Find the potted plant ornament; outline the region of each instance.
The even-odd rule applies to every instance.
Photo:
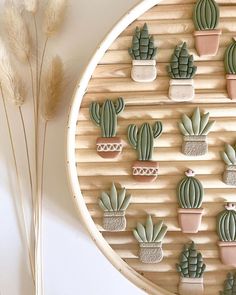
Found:
[[[157,48],[154,44],[154,37],[149,35],[147,24],[145,23],[142,29],[137,27],[134,34],[132,42],[132,46],[129,50],[129,53],[132,59],[132,63],[131,78],[136,82],[151,82],[155,80],[157,75],[156,62],[155,58],[157,53]]]
[[[149,264],[159,263],[163,258],[162,242],[167,232],[167,226],[162,222],[164,221],[160,221],[153,225],[153,221],[151,216],[150,215],[147,217],[146,224],[144,225],[138,222],[136,229],[133,230],[134,237],[136,238],[139,243],[139,258],[142,263]]]
[[[152,157],[154,145],[154,139],[158,138],[162,133],[162,122],[157,121],[152,128],[149,123],[145,123],[139,128],[135,125],[129,125],[128,130],[128,139],[131,145],[138,153],[138,160],[133,165],[133,175],[134,179],[140,182],[151,182],[157,179],[159,166],[156,161],[152,161]]]
[[[198,0],[194,7],[193,18],[196,30],[194,33],[195,39],[195,46],[199,56],[215,56],[218,52],[220,36],[222,32],[221,30],[217,30],[216,28],[219,22],[219,7],[215,0]]]
[[[196,180],[194,171],[190,170],[185,172],[186,176],[180,183],[178,187],[178,201],[180,208],[178,210],[178,214],[179,224],[181,229],[183,233],[197,233],[201,224],[202,216],[204,211],[201,207],[203,199],[204,191],[203,187],[200,181],[197,178]]]
[[[221,153],[222,158],[226,165],[225,172],[224,170],[223,177],[223,182],[228,185],[235,186],[236,186],[236,152],[234,147],[228,144],[226,144],[225,149],[225,151]]]
[[[118,98],[116,102],[108,99],[100,106],[98,102],[92,102],[90,106],[90,116],[92,120],[96,125],[101,127],[102,137],[98,138],[96,143],[97,149],[97,153],[103,158],[116,158],[121,152],[123,147],[121,138],[116,137],[117,125],[117,116],[125,109],[125,104],[123,98]]]
[[[233,42],[229,45],[226,51],[225,56],[224,62],[225,66],[226,73],[227,89],[228,94],[230,99],[236,99],[236,38],[233,38]]]
[[[194,242],[192,242],[190,246],[186,246],[181,254],[180,258],[180,262],[177,266],[177,270],[180,274],[179,293],[181,295],[200,295],[204,294],[203,275],[206,268],[206,266],[203,262],[203,259],[201,253],[197,252]]]
[[[194,64],[194,60],[193,55],[190,55],[188,51],[186,41],[181,45],[176,47],[174,52],[172,56],[170,66],[169,64],[167,68],[170,78],[171,78],[170,82],[169,91],[169,98],[174,101],[189,101],[193,99],[195,94],[194,85],[194,81],[193,79],[198,68]]]
[[[220,295],[236,295],[236,272],[235,274],[231,273],[228,273],[226,281],[224,283],[224,290],[220,292]]]
[[[219,214],[217,218],[217,230],[220,240],[218,243],[220,250],[220,255],[222,263],[226,265],[231,265],[235,267],[236,267],[236,208],[235,204],[229,203],[225,206],[225,210],[219,213]]]

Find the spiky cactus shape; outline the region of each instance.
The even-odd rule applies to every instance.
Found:
[[[235,274],[229,273],[228,273],[226,281],[224,283],[224,291],[222,291],[221,290],[220,295],[236,295],[236,272]]]
[[[172,56],[170,65],[167,66],[167,68],[170,78],[175,79],[192,79],[195,75],[197,68],[194,64],[194,60],[193,55],[190,55],[188,51],[186,42],[184,42],[184,43],[178,46],[176,46],[175,50]]]
[[[225,206],[225,210],[224,210],[218,215],[217,220],[217,229],[218,235],[221,241],[226,242],[235,242],[236,240],[236,208],[235,204],[230,203]]]
[[[157,47],[154,46],[154,40],[153,36],[150,36],[148,30],[147,24],[145,23],[143,27],[143,28],[136,27],[135,33],[133,37],[132,44],[132,48],[129,48],[129,53],[132,59],[135,60],[150,60],[155,59],[155,57],[157,53]]]
[[[203,199],[204,191],[203,187],[200,181],[194,177],[195,175],[194,171],[190,170],[188,170],[185,174],[187,175],[186,176],[180,183],[178,187],[178,201],[181,208],[190,209],[196,209],[201,207]]]
[[[215,0],[198,0],[194,8],[194,9],[193,17],[196,30],[212,30],[216,28],[219,22],[219,7]]]
[[[176,264],[177,270],[181,275],[182,277],[187,278],[201,278],[207,266],[203,263],[203,259],[201,253],[197,252],[194,242],[192,242],[190,246],[185,246],[185,247],[180,257],[180,264]]]
[[[114,102],[108,99],[104,102],[102,106],[101,106],[96,102],[92,102],[90,106],[90,116],[93,121],[96,125],[101,127],[102,137],[108,138],[115,137],[117,128],[117,116],[124,110],[125,106],[124,99],[120,97],[121,98],[118,98],[116,102]]]
[[[225,164],[230,166],[232,165],[236,165],[236,154],[235,147],[232,146],[228,144],[226,144],[225,147],[225,151],[223,152],[221,152],[221,156],[225,163]]]
[[[138,157],[140,161],[148,161],[152,159],[153,148],[154,144],[154,139],[158,138],[162,133],[163,128],[162,127],[162,123],[158,121],[157,121],[152,128],[149,123],[144,123],[140,128],[140,129],[135,125],[129,125],[128,130],[128,138],[130,143],[133,147],[135,149],[138,151]]]
[[[225,63],[225,69],[227,74],[236,74],[236,39],[234,38],[233,37],[233,41],[228,47],[225,54],[224,65]]]

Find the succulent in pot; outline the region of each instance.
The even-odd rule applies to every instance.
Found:
[[[215,121],[209,121],[209,113],[204,114],[202,115],[199,108],[196,108],[191,118],[184,113],[182,117],[182,122],[179,123],[179,128],[182,134],[183,134],[183,138],[182,153],[188,156],[200,156],[205,155],[208,151],[207,136],[211,129],[215,123]]]
[[[227,278],[224,283],[224,290],[220,292],[220,295],[236,295],[236,272],[235,274],[231,273],[228,273],[227,276]]]
[[[109,195],[108,193],[104,192],[103,191],[99,200],[99,204],[100,208],[104,211],[103,220],[103,228],[108,231],[114,231],[116,232],[125,230],[126,226],[126,221],[125,212],[129,205],[131,200],[131,196],[130,195],[126,195],[126,190],[127,189],[123,188],[118,192],[114,183],[113,183],[111,187],[111,190]]]
[[[169,98],[174,101],[189,101],[193,99],[195,94],[194,85],[194,81],[193,79],[198,68],[194,64],[194,60],[193,55],[190,55],[188,51],[186,41],[184,43],[176,47],[174,52],[172,56],[170,66],[169,64],[167,68],[170,78],[171,78],[170,82],[169,91]]]
[[[201,223],[203,212],[204,211],[201,207],[203,199],[204,191],[203,187],[201,183],[195,176],[195,172],[189,169],[185,173],[186,177],[179,183],[178,190],[178,201],[180,208],[178,210],[178,214],[179,224],[183,233],[197,233],[199,229]]]
[[[188,246],[186,246],[181,254],[180,258],[180,262],[177,266],[177,270],[180,274],[179,293],[181,295],[199,295],[204,294],[203,275],[206,268],[206,266],[203,262],[203,259],[201,253],[197,252],[194,242],[193,242]]]
[[[139,258],[142,263],[150,264],[159,263],[163,258],[162,242],[166,234],[168,229],[167,226],[162,222],[164,221],[159,221],[155,224],[153,224],[152,216],[148,215],[145,226],[144,224],[138,223],[136,229],[133,230],[134,237],[136,238],[139,243],[140,250],[139,251]]]
[[[100,104],[96,102],[92,102],[90,106],[90,116],[92,120],[96,125],[101,127],[102,137],[98,138],[96,143],[97,149],[97,153],[103,158],[114,158],[118,156],[121,152],[123,147],[121,138],[116,137],[117,127],[117,116],[124,110],[125,106],[124,99],[120,97],[114,102],[108,98],[100,107]]]
[[[230,99],[236,100],[236,38],[233,38],[233,42],[228,46],[225,54],[225,58],[224,61],[226,73],[227,87],[227,91]]]
[[[154,37],[149,35],[147,24],[145,23],[142,29],[137,27],[134,34],[132,42],[132,46],[133,47],[129,48],[129,53],[132,59],[132,63],[131,78],[136,82],[151,82],[155,80],[157,75],[156,62],[155,58],[157,53],[157,48],[154,44]]]
[[[235,204],[231,203],[229,203],[225,206],[225,210],[219,213],[218,217],[217,218],[217,230],[220,240],[218,243],[220,250],[220,256],[223,264],[227,265],[231,265],[235,267],[236,267],[236,208]]]
[[[133,175],[134,179],[140,182],[151,182],[157,179],[159,166],[156,161],[152,161],[152,157],[154,145],[154,139],[159,137],[162,133],[162,122],[157,121],[152,128],[149,123],[145,123],[139,128],[135,125],[129,125],[128,130],[128,139],[131,145],[138,153],[138,160],[133,165]]]
[[[234,147],[228,144],[226,144],[224,152],[221,152],[221,156],[226,165],[225,172],[224,170],[223,176],[223,180],[225,184],[233,186],[236,186],[236,152]]]
[[[217,30],[216,28],[219,22],[219,17],[220,13],[219,11],[219,7],[215,0],[198,0],[194,7],[193,18],[195,26],[196,31],[194,32],[195,40],[195,46],[199,56],[215,56],[218,52],[220,36],[223,30]]]

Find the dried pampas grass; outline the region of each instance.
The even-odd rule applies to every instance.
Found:
[[[38,6],[38,0],[24,0],[25,7],[26,11],[31,12],[29,13],[35,14],[37,10]]]

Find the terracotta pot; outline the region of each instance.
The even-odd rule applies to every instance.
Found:
[[[184,140],[182,147],[182,153],[189,156],[201,156],[207,154],[208,150],[208,145],[206,140],[207,138],[206,136],[202,136],[198,135],[199,136],[194,135],[192,136],[184,136],[183,140]]]
[[[119,137],[115,137],[109,138],[101,137],[99,138],[98,138],[96,143],[97,149],[97,153],[103,158],[115,158],[121,153],[122,149],[122,141]]]
[[[194,80],[192,79],[172,79],[170,80],[169,93],[169,97],[171,100],[180,102],[183,101],[190,101],[194,99],[195,92],[194,87]]]
[[[220,248],[220,254],[221,260],[223,264],[231,266],[236,267],[236,242],[225,242],[219,241],[218,244]]]
[[[182,295],[200,295],[204,294],[204,291],[203,278],[186,278],[182,277],[180,278],[179,289],[179,294]]]
[[[158,263],[163,259],[163,255],[162,244],[160,243],[140,243],[139,258],[142,263],[149,264],[153,264]]]
[[[222,31],[220,30],[205,30],[201,31],[196,31],[194,32],[195,40],[195,47],[199,56],[214,56],[217,54],[219,46],[220,38],[221,33],[222,35]]]
[[[202,217],[204,209],[184,209],[180,208],[182,209],[178,209],[178,213],[179,225],[180,226],[183,233],[197,233],[201,224]]]
[[[158,170],[159,166],[157,162],[151,161],[135,161],[132,168],[133,170],[133,176],[136,181],[141,182],[152,182],[157,179],[158,174]]]
[[[116,232],[125,230],[126,226],[126,224],[125,211],[118,211],[116,212],[104,212],[103,219],[103,228],[108,231],[112,231]]]
[[[155,80],[157,76],[156,60],[133,60],[132,63],[131,78],[136,82],[142,82],[140,83],[147,82],[151,82]]]
[[[228,184],[226,185],[236,186],[236,165],[228,165],[227,164],[226,169],[223,175],[223,179],[224,183]]]
[[[227,89],[228,95],[230,99],[235,100],[236,98],[236,75],[232,74],[228,75],[226,75],[227,85]]]

